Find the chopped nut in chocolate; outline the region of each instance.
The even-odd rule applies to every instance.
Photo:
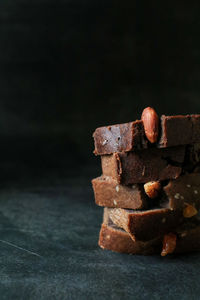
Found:
[[[157,197],[158,197],[159,194],[161,189],[161,185],[160,182],[156,181],[153,181],[149,182],[145,184],[144,183],[144,188],[145,192],[148,196],[149,198],[153,199]]]
[[[186,206],[183,211],[183,216],[186,218],[190,218],[194,216],[198,213],[197,209],[193,206],[189,204],[186,204]]]
[[[165,235],[164,234],[163,243],[163,247],[162,249],[161,256],[167,256],[165,255],[169,254],[173,253],[176,247],[176,242],[177,238],[175,234],[174,233],[170,233]]]

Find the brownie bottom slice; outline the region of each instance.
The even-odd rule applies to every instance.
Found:
[[[104,222],[101,227],[98,244],[101,248],[121,253],[125,253],[143,255],[149,255],[161,253],[162,247],[163,236],[154,239],[149,241],[144,242],[138,241],[134,242],[128,233],[114,225],[111,220],[104,216]],[[187,220],[179,227],[173,232],[177,236],[175,249],[173,253],[186,253],[191,252],[200,251],[200,221],[196,218],[192,218],[192,220]]]
[[[157,254],[161,252],[161,250],[162,238],[159,237],[152,240],[146,242],[138,241],[134,242],[131,238],[129,234],[122,229],[118,227],[113,223],[109,217],[107,210],[104,210],[104,220],[102,225],[101,228],[99,236],[99,241],[98,243],[101,248],[109,250],[116,252],[124,253],[137,254],[146,255]]]

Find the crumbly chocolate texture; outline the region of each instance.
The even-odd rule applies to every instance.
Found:
[[[162,237],[157,237],[152,240],[144,242],[138,241],[135,242],[131,239],[129,234],[120,228],[115,226],[110,220],[108,221],[105,220],[101,227],[99,238],[99,246],[103,249],[111,250],[116,252],[133,254],[148,255],[157,254],[161,252],[162,246]],[[174,230],[174,232],[177,236],[176,247],[174,253],[185,253],[197,251],[200,251],[200,221],[193,218],[192,220],[184,222],[181,226]]]
[[[194,206],[198,211],[200,207],[200,174],[198,173],[192,173],[190,174],[186,174],[181,176],[177,179],[176,180],[172,180],[165,186],[163,188],[167,198],[167,206],[172,209],[174,210],[178,209],[182,209],[188,204]],[[162,204],[162,200],[161,199],[161,204],[162,206],[166,206],[166,202]]]
[[[169,232],[175,228],[184,221],[183,215],[181,210],[173,211],[169,209],[165,208],[160,208],[143,211],[122,209],[118,208],[105,208],[105,210],[108,210],[109,217],[115,225],[123,229],[130,234],[131,238],[135,241],[139,240],[140,241],[146,241]]]
[[[151,181],[163,180],[170,179],[175,179],[181,174],[182,170],[182,165],[184,161],[186,146],[179,146],[163,149],[157,149],[153,148],[139,151],[124,153],[115,153],[111,155],[105,155],[101,156],[101,159],[103,175],[111,177],[119,183],[126,185],[138,183],[145,183]]]
[[[138,149],[151,147],[145,135],[143,124],[142,120],[137,120],[137,121],[109,126],[101,127],[96,129],[93,135],[94,139],[95,147],[94,153],[97,155],[102,155],[109,154],[117,152],[126,152],[133,151]],[[168,116],[162,115],[160,123],[160,137],[157,143],[153,144],[157,148],[164,148],[168,147],[181,145],[192,144],[200,142],[200,115],[188,115],[184,116],[180,115],[176,116]]]
[[[101,176],[92,180],[92,183],[95,197],[95,201],[97,205],[107,207],[129,208],[132,209],[144,209],[148,207],[147,200],[147,196],[144,195],[143,185],[136,184],[129,186],[125,186],[120,184],[115,180],[110,177]]]

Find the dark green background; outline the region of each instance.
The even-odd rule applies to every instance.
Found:
[[[60,0],[1,0],[0,8],[0,137],[49,137],[53,138],[61,136],[81,155],[87,158],[91,152],[92,143],[91,134],[97,126],[133,120],[139,118],[144,107],[151,105],[155,107],[159,114],[196,113],[200,112],[200,103],[199,99],[200,89],[200,70],[200,45],[199,40],[200,32],[199,5],[197,1],[184,3],[177,1],[149,1],[122,1]]]
[[[103,251],[97,247],[98,235],[102,217],[102,209],[95,206],[90,180],[101,173],[99,162],[92,154],[93,146],[92,133],[98,126],[129,121],[139,118],[144,107],[151,105],[161,114],[200,113],[200,41],[200,20],[199,16],[200,4],[196,1],[185,3],[181,1],[133,1],[103,0],[99,1],[85,0],[1,0],[0,5],[0,137],[1,141],[0,154],[0,190],[0,299],[163,299],[199,299],[200,259],[199,254],[194,254],[168,258],[131,256]]]

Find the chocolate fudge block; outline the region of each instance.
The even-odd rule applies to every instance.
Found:
[[[162,252],[161,251],[162,237],[157,237],[152,240],[144,242],[140,241],[138,241],[134,242],[131,238],[129,234],[122,229],[118,227],[113,223],[109,217],[107,210],[104,210],[104,220],[102,225],[101,228],[99,236],[99,241],[98,243],[101,248],[117,252],[126,253],[137,254],[148,255],[158,253]]]
[[[102,224],[99,236],[99,240],[98,243],[101,248],[104,249],[110,250],[115,252],[124,253],[135,254],[146,255],[157,254],[162,250],[158,250],[157,246],[157,242],[159,247],[161,243],[158,243],[156,238],[155,242],[155,246],[154,244],[154,240],[152,241],[143,242],[139,241],[134,242],[131,238],[130,235],[123,230],[114,226],[110,226],[105,224]]]
[[[108,210],[109,217],[115,225],[123,229],[130,234],[131,238],[135,241],[139,240],[142,241],[146,241],[152,239],[157,236],[162,235],[172,230],[176,227],[183,222],[183,214],[181,210],[173,211],[169,209],[165,208],[157,208],[149,210],[143,211],[135,210],[131,210],[116,208],[105,208],[105,210]]]
[[[95,148],[94,153],[97,155],[110,154],[115,152],[130,151],[136,148],[148,148],[148,140],[146,139],[142,120],[137,120],[137,121],[109,126],[101,127],[96,129],[93,135],[95,144]]]
[[[178,209],[182,209],[188,204],[194,206],[198,211],[200,207],[200,173],[192,173],[190,174],[186,174],[181,176],[177,179],[176,180],[172,180],[165,186],[163,188],[167,198],[167,206],[172,209],[174,210]],[[166,206],[166,202],[164,203],[163,204],[161,199],[161,206]]]
[[[103,175],[112,177],[114,179],[119,183],[126,185],[138,183],[145,183],[151,181],[163,180],[170,179],[175,179],[181,174],[182,170],[181,165],[184,161],[185,153],[185,146],[179,146],[163,149],[157,149],[153,148],[139,151],[124,153],[115,153],[111,155],[105,155],[101,156],[101,159]]]
[[[157,237],[152,240],[144,242],[138,241],[135,242],[131,239],[129,234],[122,229],[116,226],[110,221],[105,222],[102,224],[99,236],[99,241],[98,243],[101,248],[117,252],[124,253],[144,255],[148,255],[157,254],[161,252],[162,246],[162,237]],[[174,230],[177,237],[176,243],[176,247],[173,253],[186,253],[191,252],[200,251],[200,221],[193,218],[192,220],[184,222],[181,226]]]
[[[169,147],[179,145],[183,145],[196,143],[200,141],[200,115],[194,115],[180,116],[182,115],[174,116],[167,116],[163,115],[162,117],[161,115],[161,135],[160,139],[158,143],[158,147]]]
[[[134,151],[138,149],[145,148],[149,147],[150,145],[145,135],[143,124],[142,120],[136,120],[138,121],[102,127],[96,129],[93,135],[94,139],[95,147],[94,153],[97,155],[101,155],[110,154],[117,152],[125,152]],[[160,137],[158,142],[153,146],[159,148],[164,148],[168,147],[181,145],[192,144],[200,142],[200,115],[188,115],[184,116],[180,115],[176,116],[168,116],[162,115],[160,123]]]
[[[136,209],[142,209],[147,208],[147,198],[144,193],[143,185],[136,184],[129,186],[120,185],[117,181],[112,179],[111,177],[102,176],[92,180],[92,182],[95,198],[96,204],[100,206],[125,208]]]
[[[144,192],[144,184],[136,184],[128,186],[121,185],[115,180],[110,177],[101,176],[92,180],[92,182],[95,198],[96,204],[100,206],[114,208],[140,209],[144,209],[151,208],[158,204],[164,208],[169,208],[172,210],[180,209],[183,210],[188,203],[198,210],[200,209],[200,173],[192,173],[188,174],[181,175],[178,179],[169,181],[168,184],[163,186],[159,196],[155,199],[151,199],[146,196]]]

